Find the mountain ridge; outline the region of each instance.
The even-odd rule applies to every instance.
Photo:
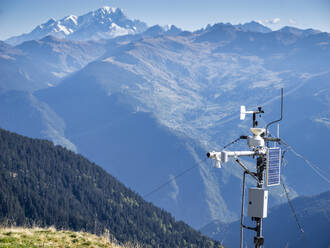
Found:
[[[52,35],[58,38],[65,38],[75,40],[95,40],[109,38],[113,38],[117,36],[142,32],[148,27],[145,23],[138,20],[132,20],[128,19],[121,9],[106,6],[78,17],[74,15],[70,15],[59,20],[58,21],[53,18],[44,23],[39,25],[29,33],[12,37],[5,41],[10,44],[16,45],[28,40],[33,40],[40,39],[48,35]]]
[[[248,23],[234,25],[234,26],[239,28],[245,31],[257,32],[264,33],[272,32],[272,29],[271,29],[266,26],[259,23],[255,21],[250,21],[252,22],[246,22]]]

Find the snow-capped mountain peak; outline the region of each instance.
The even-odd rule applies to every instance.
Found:
[[[139,33],[144,31],[148,28],[145,23],[138,20],[131,20],[125,15],[122,9],[105,6],[96,10],[92,11],[81,16],[70,15],[60,20],[56,20],[52,18],[37,27],[29,33],[7,39],[6,42],[13,45],[16,45],[28,40],[40,39],[48,35],[52,35],[58,38],[65,38],[73,40],[94,40],[111,38],[122,35]]]
[[[74,15],[70,15],[66,17],[63,19],[63,22],[68,22],[69,23],[70,22],[76,25],[78,25],[77,18],[78,20],[78,17]]]
[[[56,22],[56,19],[55,18],[51,18],[45,23],[41,25],[51,25],[51,24]]]
[[[106,18],[110,16],[114,16],[114,15],[118,14],[122,15],[126,17],[121,9],[118,8],[114,8],[106,6],[105,7],[97,9],[98,10],[92,11],[86,14],[87,15],[98,16],[96,17]]]
[[[114,12],[118,9],[117,8],[113,8],[108,6],[104,6],[103,8],[100,8],[100,10],[105,11],[108,13]]]

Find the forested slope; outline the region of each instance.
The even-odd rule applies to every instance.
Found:
[[[45,140],[31,139],[0,129],[0,222],[6,224],[14,224],[19,226],[36,225],[43,227],[53,225],[57,228],[79,230],[100,234],[106,229],[120,242],[136,241],[150,247],[221,247],[219,243],[209,239],[182,222],[178,222],[168,213],[143,200],[140,196],[128,189],[101,168],[81,156]]]

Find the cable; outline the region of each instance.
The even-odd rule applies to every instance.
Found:
[[[238,138],[224,146],[223,145],[223,149],[224,149],[235,143],[241,139],[241,137]]]
[[[153,190],[143,196],[143,198],[146,198],[156,192],[170,183],[176,179],[182,176],[193,169],[201,165],[198,164],[205,162],[207,158],[203,159],[205,160],[200,161],[195,165],[194,165],[180,173],[170,179]]]
[[[281,160],[281,166],[282,164],[285,168],[286,167],[288,163],[286,159],[285,160],[285,155],[287,151],[288,150],[284,150],[282,151]]]
[[[289,145],[282,139],[281,138],[281,143],[282,143],[287,146],[290,151],[295,155],[305,161],[308,166],[319,176],[324,180],[329,183],[330,183],[330,182],[329,178],[328,180],[329,174],[324,171],[317,166],[313,164],[307,159],[302,156],[302,155],[297,152]]]
[[[295,218],[295,220],[299,229],[301,233],[304,233],[304,231],[301,226],[299,222],[298,218],[292,203],[289,197],[288,192],[284,183],[283,184],[283,179],[282,181],[282,185],[286,195],[286,197],[288,201],[288,203],[293,214]]]
[[[291,198],[290,200],[289,195],[286,187],[282,179],[282,185],[285,192],[286,197],[288,201],[288,203],[293,214],[297,225],[299,230],[301,234],[301,239],[303,239],[305,243],[306,246],[304,247],[311,247],[307,238],[307,236],[305,232],[300,224],[298,217],[292,203]]]
[[[154,193],[158,191],[162,188],[164,187],[176,179],[182,176],[191,170],[200,165],[198,164],[206,161],[207,158],[205,158],[205,159],[199,162],[195,165],[187,169],[175,176],[170,179],[164,183],[160,185],[156,188],[143,196],[143,198],[146,198]],[[228,144],[224,146],[223,145],[223,150],[224,149],[229,146],[235,143],[241,139],[241,137],[238,138]]]

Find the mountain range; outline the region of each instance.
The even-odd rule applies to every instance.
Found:
[[[328,82],[330,75],[330,34],[310,29],[304,30],[288,27],[273,32],[255,21],[249,24],[237,25],[218,23],[193,32],[184,31],[174,26],[164,27],[156,25],[138,33],[131,33],[110,39],[86,41],[72,40],[69,35],[62,39],[47,36],[37,40],[26,41],[16,46],[1,43],[0,48],[1,75],[7,75],[0,82],[0,119],[1,127],[29,136],[49,139],[85,156],[100,165],[128,186],[157,205],[169,211],[178,219],[198,228],[213,220],[220,220],[227,223],[237,220],[239,213],[242,171],[233,163],[228,163],[220,170],[212,168],[212,163],[205,160],[205,152],[219,148],[243,134],[249,135],[250,120],[239,121],[239,106],[246,105],[249,110],[261,105],[266,111],[259,123],[260,127],[279,117],[279,88],[284,87],[284,118],[281,124],[281,137],[297,151],[309,160],[328,178],[326,147],[329,147],[330,107]],[[295,156],[287,147],[283,146],[284,159],[290,163],[281,170],[292,196],[317,194],[328,189],[328,182],[319,177],[305,161]],[[272,187],[270,195],[270,205],[274,206],[286,200],[277,187]],[[229,149],[247,149],[246,144],[239,142]],[[245,160],[250,169],[254,168],[254,160]],[[170,183],[153,192],[160,185],[166,182]],[[102,13],[102,9],[94,11]],[[184,172],[184,176],[176,177]]]
[[[60,20],[56,20],[53,18],[35,28],[30,33],[12,37],[6,40],[6,42],[12,45],[16,45],[29,40],[37,40],[49,35],[59,38],[65,38],[73,40],[94,40],[111,38],[122,35],[133,34],[139,33],[144,31],[148,28],[145,23],[138,20],[131,20],[125,15],[121,9],[117,8],[111,8],[106,6],[81,16],[70,15]]]

